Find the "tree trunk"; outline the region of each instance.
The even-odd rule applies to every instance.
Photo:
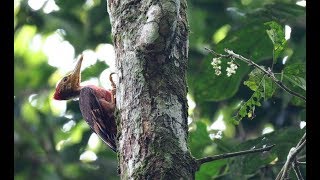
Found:
[[[117,105],[118,113],[117,118],[119,159],[121,179],[194,179],[195,169],[195,161],[189,151],[187,144],[188,129],[187,120],[187,99],[186,73],[188,53],[188,26],[186,14],[187,5],[185,0],[108,0],[108,10],[112,27],[112,32],[116,55],[116,65],[118,69],[119,82],[117,88]]]

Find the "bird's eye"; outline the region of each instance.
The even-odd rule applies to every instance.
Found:
[[[63,80],[63,82],[66,82],[68,79],[68,77],[64,77]]]

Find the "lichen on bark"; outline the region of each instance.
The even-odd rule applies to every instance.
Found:
[[[117,89],[117,108],[119,112],[118,135],[119,139],[118,145],[121,176],[122,179],[193,179],[195,170],[194,166],[195,162],[191,155],[187,146],[188,127],[187,122],[187,96],[186,74],[188,54],[188,26],[186,14],[187,5],[185,0],[108,0],[108,10],[112,26],[112,32],[116,53],[116,65],[118,69],[119,81]]]

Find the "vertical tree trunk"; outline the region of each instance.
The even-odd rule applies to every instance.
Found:
[[[187,122],[187,99],[186,73],[188,53],[188,26],[186,14],[187,5],[185,0],[108,0],[108,9],[112,26],[112,32],[116,53],[116,65],[118,69],[119,83],[117,89],[118,129],[119,139],[118,143],[121,179],[194,179],[195,170],[194,166],[195,162],[190,154],[187,144],[188,127]]]

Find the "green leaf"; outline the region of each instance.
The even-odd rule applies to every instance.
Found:
[[[301,77],[295,76],[291,75],[293,76],[284,75],[285,79],[286,78],[295,85],[300,87],[301,88],[306,91],[306,83],[305,79]]]
[[[40,120],[39,116],[36,109],[33,107],[32,107],[30,103],[26,102],[25,102],[22,107],[21,110],[21,114],[24,118],[25,121],[30,124],[30,126],[38,127]]]
[[[14,54],[17,55],[22,56],[29,51],[30,43],[35,35],[37,30],[37,27],[29,25],[24,25],[24,26],[19,29],[19,30],[15,32],[14,45]]]
[[[251,119],[253,119],[255,116],[255,107],[257,106],[261,106],[260,102],[259,102],[261,99],[262,98],[261,93],[260,91],[255,91],[248,101],[245,102],[241,105],[239,110],[237,114],[233,119],[232,121],[234,124],[238,124],[243,118],[247,117]]]
[[[305,96],[306,92],[306,79],[305,81],[306,74],[306,70],[305,63],[292,63],[294,64],[289,64],[284,68],[283,73],[283,83],[289,88],[297,93],[301,94],[301,95]],[[292,104],[299,106],[305,106],[305,101],[299,98],[294,96],[291,101]]]
[[[278,158],[277,162],[281,163],[286,160],[289,150],[293,147],[295,147],[299,140],[302,136],[305,131],[300,129],[294,128],[288,128],[263,135],[255,139],[246,141],[246,142],[240,144],[236,149],[238,151],[246,150],[255,148],[255,149],[274,144],[276,145],[268,152],[256,153],[242,156],[234,158],[234,162],[230,167],[230,172],[233,174],[251,174],[257,171],[260,167],[264,166],[277,158]],[[280,169],[283,166],[279,166]]]
[[[189,144],[192,154],[196,157],[200,157],[202,156],[202,152],[201,149],[203,150],[205,146],[206,146],[212,143],[212,141],[209,137],[209,134],[207,130],[207,125],[204,123],[200,121],[197,121],[196,124],[196,130],[190,132]]]
[[[216,31],[212,37],[213,42],[216,44],[218,43],[225,38],[231,28],[232,27],[228,24],[225,25],[221,27]]]
[[[90,78],[91,77],[99,77],[103,70],[104,71],[108,66],[105,62],[101,61],[97,61],[95,64],[85,69],[82,73],[82,80],[86,80]]]
[[[285,33],[282,26],[276,22],[275,21],[272,21],[264,23],[269,29],[266,30],[267,33],[272,42],[274,47],[273,50],[274,55],[273,60],[273,64],[275,64],[279,56],[283,51],[286,45]]]
[[[221,168],[227,164],[227,160],[218,160],[220,161],[209,162],[211,163],[206,163],[202,165],[201,164],[200,170],[196,172],[196,179],[199,180],[203,180],[212,179],[219,175]]]
[[[254,91],[254,92],[250,98],[250,99],[245,102],[241,105],[239,110],[237,114],[233,119],[232,122],[236,124],[244,118],[247,117],[251,119],[255,118],[255,107],[257,106],[261,106],[260,102],[263,97],[265,101],[266,100],[270,98],[271,98],[277,88],[277,87],[270,78],[265,75],[261,70],[256,68],[249,74],[249,79],[246,81],[244,81],[244,85],[248,86],[250,89]]]
[[[294,63],[292,64],[286,65],[283,71],[285,75],[291,76],[289,75],[305,78],[306,74],[306,67],[305,63]]]
[[[251,90],[255,91],[259,91],[261,92],[261,96],[264,97],[265,100],[271,97],[273,97],[272,96],[276,89],[276,87],[271,79],[265,75],[262,71],[256,68],[254,70],[249,73],[249,79],[245,81],[244,80],[244,85],[248,86]]]
[[[14,90],[15,94],[21,93],[27,89],[33,89],[31,90],[39,89],[42,87],[46,87],[47,85],[48,80],[50,76],[54,71],[55,68],[52,67],[45,62],[42,62],[39,64],[32,66],[30,64],[26,64],[27,59],[22,59],[18,58],[14,60],[18,60],[21,62],[17,63],[16,61],[15,66],[14,76],[15,80],[14,85],[15,85]],[[33,70],[37,68],[37,71]]]
[[[244,85],[248,86],[251,90],[256,91],[257,91],[260,86],[261,86],[261,82],[265,75],[264,74],[262,71],[256,68],[250,72],[249,75],[249,79],[246,81],[244,81]],[[263,69],[265,69],[264,66]]]
[[[272,21],[276,20],[278,22],[282,22],[288,24],[293,24],[297,23],[297,18],[305,19],[306,12],[306,8],[304,7],[299,6],[294,3],[290,2],[290,3],[282,1],[281,3],[279,0],[273,0],[271,1],[276,1],[276,3],[266,3],[266,1],[252,1],[251,5],[252,4],[261,3],[257,6],[253,7],[249,7],[244,10],[241,10],[240,14],[246,15],[246,17],[248,17],[243,19],[243,20],[245,24],[248,20],[251,21],[255,21],[263,23],[265,22]]]

